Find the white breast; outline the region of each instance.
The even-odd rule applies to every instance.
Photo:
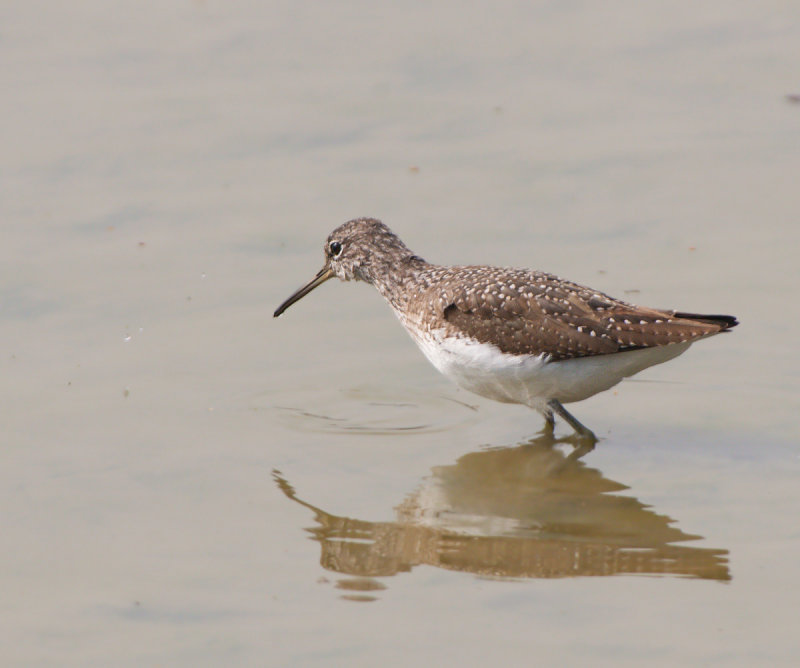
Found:
[[[563,403],[579,401],[612,387],[625,378],[653,365],[667,361],[681,354],[690,346],[689,342],[640,349],[619,353],[548,362],[541,356],[503,354],[496,346],[467,338],[445,337],[444,330],[434,330],[429,333],[419,333],[409,329],[410,334],[427,358],[439,371],[465,389],[485,397],[502,402],[523,404],[543,412],[549,399],[556,399]]]

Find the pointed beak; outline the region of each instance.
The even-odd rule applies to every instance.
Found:
[[[273,317],[278,317],[293,304],[317,287],[326,281],[335,276],[333,271],[327,263],[316,275],[310,282],[300,288],[282,303],[274,312]]]

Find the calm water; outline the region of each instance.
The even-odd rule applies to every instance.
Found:
[[[800,10],[791,3],[620,3],[613,10],[593,4],[409,4],[381,10],[374,5],[186,1],[142,9],[137,3],[9,4],[0,9],[4,134],[0,160],[3,225],[0,301],[3,425],[0,507],[3,665],[143,666],[514,665],[796,665],[800,542],[800,360],[796,345],[800,194],[800,106],[787,96],[800,93]],[[541,417],[523,407],[496,405],[455,388],[431,368],[369,286],[329,282],[275,321],[271,310],[320,268],[324,238],[333,227],[360,214],[382,217],[418,254],[438,263],[488,263],[546,269],[643,305],[737,314],[743,325],[570,410],[603,438],[594,452],[576,462],[566,444],[540,435]]]

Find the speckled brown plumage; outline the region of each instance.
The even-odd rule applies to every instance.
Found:
[[[696,339],[732,327],[736,322],[726,316],[689,316],[675,312],[639,307],[544,272],[481,266],[469,267],[432,267],[419,272],[417,280],[427,287],[406,305],[418,322],[438,323],[453,333],[496,345],[502,352],[519,355],[546,355],[552,360],[615,353],[636,348],[665,345]]]
[[[545,272],[486,266],[440,266],[429,264],[414,254],[381,222],[369,219],[359,219],[342,225],[329,238],[329,244],[335,239],[348,245],[351,268],[336,273],[345,280],[366,280],[374,285],[411,326],[427,330],[442,328],[450,335],[467,337],[497,346],[502,352],[519,355],[545,355],[553,361],[593,355],[609,354],[637,348],[666,345],[697,339],[735,326],[736,320],[730,316],[693,315],[636,306]]]
[[[430,264],[412,253],[388,227],[374,219],[364,218],[351,221],[339,227],[329,236],[325,249],[329,276],[336,275],[343,280],[362,280],[373,284],[389,302],[407,326],[428,331],[441,328],[450,336],[464,337],[495,345],[503,352],[514,355],[544,355],[552,361],[615,353],[647,347],[661,346],[694,340],[726,330],[738,324],[734,317],[725,315],[704,315],[640,307],[542,271],[484,266],[439,266]],[[276,317],[298,298],[296,293],[275,311]],[[340,244],[340,257],[332,253],[331,244]]]

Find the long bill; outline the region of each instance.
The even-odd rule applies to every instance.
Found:
[[[273,313],[273,317],[278,317],[293,304],[317,287],[326,281],[335,276],[331,268],[327,265],[321,269],[311,281],[297,290],[278,307]]]

